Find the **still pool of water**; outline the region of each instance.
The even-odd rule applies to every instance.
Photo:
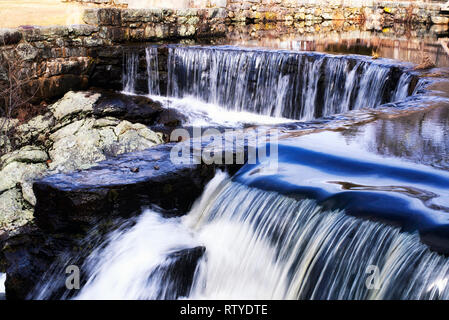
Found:
[[[393,59],[415,63],[420,63],[423,55],[428,55],[438,67],[449,67],[449,58],[447,46],[449,34],[449,26],[437,25],[430,26],[397,24],[381,28],[365,24],[350,24],[346,22],[325,22],[317,24],[307,24],[302,22],[289,25],[284,23],[272,24],[236,25],[229,26],[226,38],[217,41],[221,44],[226,44],[253,47],[262,47],[276,49],[283,49],[299,51],[313,51],[343,54],[359,54],[371,56],[375,52],[380,57]]]

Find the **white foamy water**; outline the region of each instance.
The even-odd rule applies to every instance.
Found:
[[[89,275],[89,279],[76,299],[156,299],[159,287],[164,285],[162,279],[156,276],[152,280],[152,274],[157,273],[157,268],[164,263],[168,254],[179,250],[198,246],[197,242],[183,225],[179,223],[179,219],[164,219],[157,213],[147,209],[139,218],[136,224],[128,230],[121,230],[114,232],[109,236],[108,245],[104,248],[97,249],[89,258],[87,262],[91,268],[87,271]]]
[[[187,122],[182,125],[189,126],[203,126],[201,127],[214,126],[241,127],[245,125],[266,125],[284,123],[295,122],[292,120],[280,117],[274,117],[241,111],[231,111],[212,103],[206,103],[191,96],[183,98],[167,98],[159,96],[150,96],[153,100],[161,102],[167,109],[173,109],[178,111],[187,117]]]

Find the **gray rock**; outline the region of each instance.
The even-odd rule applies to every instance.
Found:
[[[16,127],[16,136],[21,144],[25,144],[34,143],[38,141],[44,144],[46,137],[55,124],[55,119],[52,113],[50,111],[44,115],[40,115],[31,119],[27,122]]]
[[[24,199],[20,188],[14,188],[4,192],[0,194],[0,230],[11,232],[16,229],[24,225],[28,222],[32,220],[33,216],[33,207],[28,203]]]
[[[2,192],[13,188],[26,182],[31,182],[35,179],[42,176],[47,170],[47,166],[43,163],[33,164],[21,162],[12,162],[2,168],[0,172],[0,192]]]
[[[71,91],[66,93],[63,98],[51,106],[50,105],[50,109],[53,113],[56,120],[60,122],[64,122],[64,120],[71,119],[91,114],[93,111],[93,107],[96,102],[100,98],[101,94],[94,94],[87,92],[75,92]]]
[[[153,132],[146,125],[118,119],[109,115],[114,114],[123,118],[129,117],[133,122],[159,111],[158,106],[148,107],[149,103],[134,104],[132,112],[126,108],[127,103],[114,108],[112,100],[97,107],[97,102],[101,94],[94,94],[87,92],[68,92],[63,98],[51,106],[46,114],[38,116],[19,126],[15,123],[10,124],[16,126],[16,137],[23,143],[32,143],[16,151],[5,154],[0,160],[0,233],[5,232],[10,236],[12,231],[32,220],[33,216],[33,207],[37,204],[33,189],[33,184],[36,179],[47,175],[55,171],[66,172],[89,168],[108,157],[145,149],[163,143],[163,134]]]
[[[38,53],[38,49],[27,43],[20,43],[17,47],[16,49],[17,53],[22,60],[27,61],[31,61],[33,60],[37,57]]]
[[[88,25],[73,25],[69,27],[69,32],[73,34],[73,35],[77,37],[80,36],[88,36],[94,33],[99,31],[99,27],[98,26]]]
[[[2,168],[0,172],[0,193],[5,194],[0,200],[0,206],[9,214],[18,210],[16,205],[11,205],[12,194],[10,190],[15,190],[20,193],[20,198],[15,196],[16,200],[21,203],[25,200],[29,205],[34,206],[36,201],[32,188],[32,184],[34,180],[45,175],[47,168],[46,162],[48,158],[47,153],[41,149],[34,146],[26,146],[26,147],[3,156],[0,161]],[[29,209],[27,206],[27,215]]]
[[[81,169],[86,169],[92,166],[97,162],[104,160],[109,156],[115,156],[123,153],[146,149],[163,142],[162,135],[154,132],[149,129],[144,125],[138,123],[134,124],[128,121],[120,121],[110,117],[106,119],[97,119],[91,118],[77,121],[68,125],[53,133],[49,138],[53,141],[53,145],[49,152],[52,161],[49,166],[51,170],[66,172]]]
[[[85,120],[80,120],[70,124],[57,131],[49,137],[53,141],[53,145],[49,152],[52,161],[50,164],[50,169],[64,172],[88,168],[94,163],[105,159],[101,147],[101,138],[97,130],[93,129],[95,121],[94,119],[89,119]]]
[[[0,167],[4,167],[13,162],[32,163],[42,163],[48,160],[48,156],[46,152],[39,148],[34,146],[25,146],[25,147],[5,155],[0,158]]]

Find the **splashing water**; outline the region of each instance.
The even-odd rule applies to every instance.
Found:
[[[206,103],[198,100],[193,97],[189,96],[180,99],[176,98],[168,98],[157,96],[151,96],[152,100],[161,102],[166,108],[176,110],[185,115],[187,119],[185,121],[182,125],[189,126],[200,126],[202,127],[215,126],[243,127],[247,125],[266,125],[293,122],[295,121],[289,119],[255,114],[243,111],[230,111],[214,104]]]
[[[175,219],[165,219],[152,210],[146,210],[134,226],[124,232],[120,230],[112,233],[109,237],[108,244],[105,248],[99,248],[91,255],[86,263],[88,267],[89,279],[76,299],[144,299],[173,298],[163,287],[168,285],[164,281],[162,270],[163,264],[172,261],[169,255],[190,247],[196,247],[198,244],[186,229]]]

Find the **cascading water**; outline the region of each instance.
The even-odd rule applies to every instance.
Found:
[[[408,95],[410,85],[412,76],[410,74],[404,73],[401,77],[399,81],[397,89],[395,93],[393,101],[399,101],[405,99]],[[415,89],[419,87],[417,85],[417,87]]]
[[[164,219],[155,212],[148,210],[138,219],[137,224],[124,232],[120,230],[112,233],[109,237],[109,245],[104,248],[97,249],[87,260],[89,278],[82,291],[76,298],[81,299],[159,299],[164,298],[169,300],[177,297],[170,288],[170,282],[163,283],[170,270],[169,266],[177,261],[171,254],[191,247],[195,247],[197,243],[177,219]],[[179,286],[174,287],[179,291]]]
[[[326,211],[310,200],[297,200],[275,193],[252,188],[230,180],[220,172],[209,184],[202,197],[187,216],[181,219],[163,219],[153,212],[147,210],[139,219],[135,226],[113,233],[107,246],[96,250],[88,260],[90,275],[86,285],[76,298],[141,298],[184,297],[198,299],[438,299],[449,299],[449,289],[446,285],[449,274],[449,263],[448,259],[430,251],[426,246],[420,243],[417,235],[402,232],[398,229],[374,222],[361,220],[347,215],[341,211]],[[169,267],[173,251],[193,250],[203,245],[206,251],[190,261],[195,274],[191,288],[179,293],[173,284],[174,274],[183,272]],[[379,287],[369,287],[367,270],[373,267],[379,270],[378,278]]]
[[[405,99],[409,94],[409,90],[414,76],[392,65],[354,56],[336,56],[304,52],[253,50],[225,47],[187,47],[175,46],[168,49],[167,68],[168,80],[166,84],[160,82],[158,47],[152,46],[145,49],[145,56],[147,65],[148,93],[153,96],[160,96],[162,92],[166,92],[169,99],[196,99],[200,103],[218,106],[232,112],[247,112],[271,117],[301,120],[309,120],[363,108],[372,108],[388,102],[395,102]],[[125,52],[123,91],[131,94],[135,93],[136,79],[138,75],[138,52]]]
[[[157,47],[149,47],[145,49],[146,57],[147,68],[148,82],[148,93],[151,95],[161,95],[160,89],[159,78],[160,80],[159,71],[158,52]]]
[[[135,88],[138,71],[139,57],[138,52],[128,51],[124,53],[124,61],[123,66],[124,66],[122,82],[123,82],[123,92],[132,94],[135,93]]]
[[[396,81],[393,67],[359,58],[306,53],[298,53],[283,51],[247,50],[223,47],[174,47],[169,50],[169,65],[168,96],[177,97],[193,96],[203,101],[219,105],[234,111],[245,111],[272,116],[281,116],[286,118],[308,120],[321,116],[326,116],[354,109],[373,108],[384,103],[406,97],[412,76],[401,76],[400,81]]]
[[[6,274],[2,273],[0,273],[0,300],[3,300],[5,296],[5,283],[4,285],[6,278]]]

